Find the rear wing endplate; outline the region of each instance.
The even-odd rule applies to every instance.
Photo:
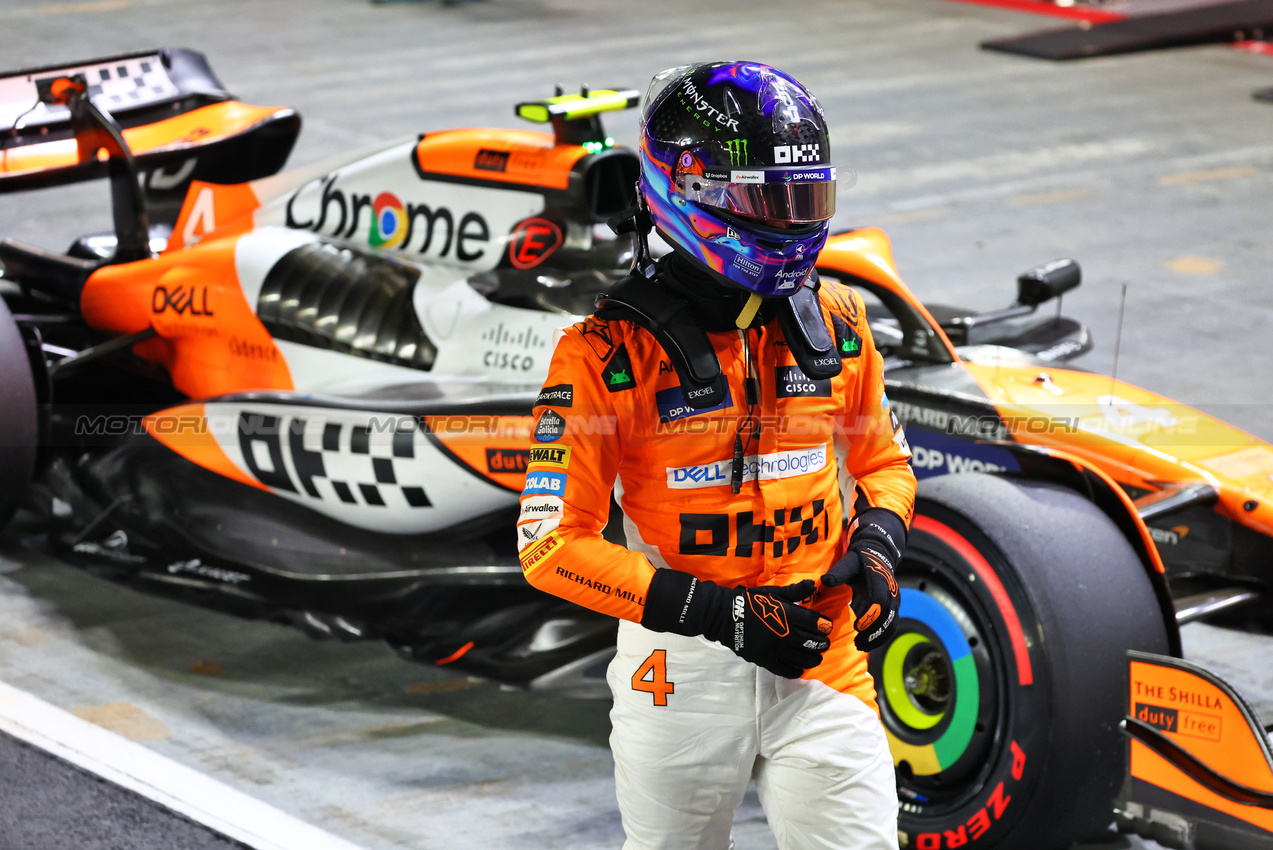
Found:
[[[599,117],[602,112],[630,109],[638,105],[640,93],[634,89],[614,90],[593,90],[583,87],[579,94],[566,95],[558,85],[555,96],[543,100],[519,103],[515,107],[515,114],[519,117],[535,123],[552,123],[557,144],[584,145],[591,153],[613,146],[613,139],[605,136]]]

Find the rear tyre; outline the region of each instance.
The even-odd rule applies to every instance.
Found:
[[[1056,850],[1101,833],[1113,821],[1112,804],[1123,770],[1123,747],[1117,725],[1124,712],[1124,653],[1131,648],[1166,654],[1169,645],[1163,616],[1143,564],[1110,519],[1096,506],[1073,491],[1048,484],[966,473],[922,481],[907,552],[897,577],[902,587],[901,622],[894,639],[870,658],[883,720],[897,767],[903,847],[925,850],[992,846],[999,850]]]
[[[6,524],[16,510],[32,479],[38,446],[38,407],[33,376],[24,341],[17,325],[4,301],[0,299],[0,528]]]

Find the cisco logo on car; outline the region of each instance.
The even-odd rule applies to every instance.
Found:
[[[531,356],[514,353],[487,350],[483,356],[483,365],[488,368],[528,371],[534,367],[534,361]]]

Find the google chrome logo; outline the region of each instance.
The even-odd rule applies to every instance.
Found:
[[[382,192],[375,199],[372,206],[374,214],[368,238],[369,244],[373,247],[390,249],[398,247],[404,242],[407,232],[407,218],[401,201],[392,193]]]

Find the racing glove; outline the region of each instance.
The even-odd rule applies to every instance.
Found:
[[[729,589],[678,570],[658,569],[648,589],[641,625],[651,630],[690,636],[701,635],[724,645],[746,660],[786,678],[799,678],[803,671],[820,663],[822,654],[829,646],[830,620],[797,604],[813,595],[817,587],[814,581],[806,580],[790,586],[740,587]]]
[[[900,594],[895,572],[906,543],[906,525],[896,514],[884,508],[868,508],[856,517],[851,529],[848,551],[822,578],[823,587],[835,587],[847,584],[853,589],[853,596],[850,606],[856,617],[855,627],[858,633],[854,642],[859,651],[870,651],[883,645],[892,637],[897,625]]]

